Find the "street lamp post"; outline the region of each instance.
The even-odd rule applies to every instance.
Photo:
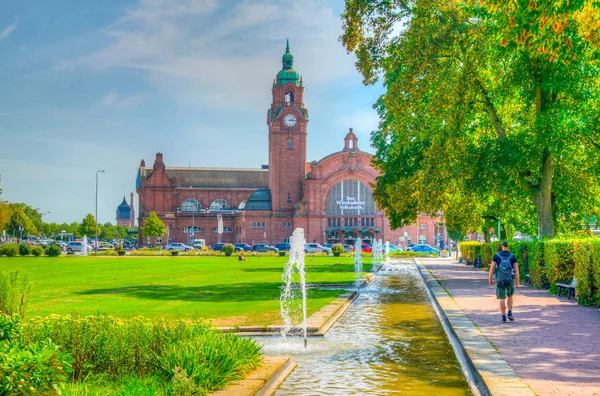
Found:
[[[97,216],[98,210],[98,177],[99,173],[105,173],[105,170],[97,170],[96,173],[96,190],[95,211],[95,240],[94,249],[95,255],[97,255],[98,241],[98,214]]]

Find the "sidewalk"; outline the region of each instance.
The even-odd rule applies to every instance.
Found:
[[[600,309],[579,307],[574,301],[549,295],[547,291],[525,287],[518,288],[515,295],[514,312],[516,322],[503,324],[495,294],[495,288],[488,284],[487,271],[477,269],[445,259],[421,259],[422,263],[442,284],[463,310],[495,347],[506,361],[537,395],[593,395],[600,396]]]

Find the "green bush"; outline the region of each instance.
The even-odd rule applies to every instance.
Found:
[[[545,262],[546,276],[550,285],[550,291],[552,292],[556,291],[555,283],[570,283],[573,277],[575,264],[574,259],[573,240],[568,240],[555,239],[553,240],[544,241],[544,258]]]
[[[488,243],[484,243],[481,247],[481,256],[482,262],[484,266],[490,266],[493,258],[492,250],[491,249],[491,245]]]
[[[544,255],[544,243],[538,240],[535,240],[527,243],[529,269],[531,284],[536,287],[541,288],[548,288],[549,286],[548,280],[546,274]]]
[[[475,254],[475,249],[481,245],[479,242],[475,241],[468,241],[466,242],[460,242],[459,247],[460,251],[463,258],[468,260],[472,264],[477,256]]]
[[[575,264],[574,271],[574,276],[577,280],[576,293],[578,304],[586,306],[595,305],[597,304],[596,300],[592,256],[592,243],[581,241],[575,241],[573,245],[573,259]]]
[[[332,253],[338,253],[340,254],[345,252],[343,245],[339,244],[335,244],[331,247]]]
[[[58,394],[63,384],[67,381],[70,370],[70,357],[66,354],[59,351],[58,347],[49,340],[43,340],[39,342],[26,344],[22,342],[22,325],[19,316],[10,317],[2,313],[0,317],[0,394],[7,395],[52,394]]]
[[[61,255],[62,251],[59,246],[58,246],[54,244],[49,244],[46,248],[45,250],[45,254],[50,257],[57,257]]]
[[[19,248],[17,244],[12,243],[8,243],[0,246],[0,256],[4,255],[8,257],[13,257],[17,256],[19,252]]]
[[[226,254],[231,255],[235,250],[235,246],[232,244],[225,244],[222,248],[222,252]]]
[[[178,367],[187,371],[187,375],[206,393],[232,379],[241,378],[249,371],[259,366],[261,362],[261,348],[254,340],[218,332],[203,322],[170,322],[162,319],[152,320],[137,318],[124,320],[105,316],[78,317],[51,315],[44,318],[34,318],[23,329],[23,339],[28,342],[36,342],[48,339],[61,346],[62,350],[74,357],[72,377],[77,380],[93,375],[127,376],[131,375],[144,376],[160,374],[167,380],[172,380]]]
[[[32,252],[33,256],[39,257],[39,256],[43,255],[44,251],[44,249],[40,246],[35,246],[32,248]]]
[[[19,246],[19,255],[22,256],[27,256],[31,255],[32,249],[30,245],[26,243],[21,243]]]
[[[25,308],[30,299],[31,283],[26,275],[21,277],[18,270],[7,272],[0,271],[0,313],[1,313],[11,316],[18,314],[24,318]]]
[[[595,306],[600,306],[600,240],[594,240],[591,244],[590,249],[591,265],[591,269],[593,281],[592,281],[594,293]]]

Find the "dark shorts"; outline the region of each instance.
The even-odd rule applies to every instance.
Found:
[[[497,299],[504,299],[507,297],[511,297],[514,293],[514,282],[509,283],[511,284],[501,286],[497,284],[496,293]]]

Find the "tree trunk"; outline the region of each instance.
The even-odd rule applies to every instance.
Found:
[[[552,238],[555,234],[555,230],[552,209],[552,199],[551,195],[552,191],[552,155],[547,147],[545,147],[543,155],[542,176],[540,184],[538,189],[534,195],[534,200],[538,217],[538,238]]]
[[[485,243],[490,243],[491,241],[491,237],[489,227],[485,226],[484,227],[484,239]]]

